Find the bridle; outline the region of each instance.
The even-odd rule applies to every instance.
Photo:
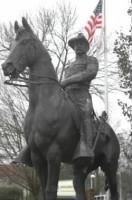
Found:
[[[46,76],[37,75],[32,73],[29,78],[27,78],[24,76],[18,75],[18,77],[16,78],[12,78],[8,80],[5,81],[4,84],[16,86],[21,87],[29,87],[29,85],[35,85],[50,84],[56,84],[60,85],[59,81],[55,78]],[[32,78],[43,79],[41,80],[33,80]],[[29,74],[27,73],[24,74],[29,76]],[[25,83],[26,84],[21,84],[21,83]]]

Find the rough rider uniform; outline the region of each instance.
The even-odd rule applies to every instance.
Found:
[[[68,94],[74,103],[79,107],[81,114],[81,120],[80,137],[80,141],[76,148],[73,160],[76,160],[80,158],[91,158],[94,156],[94,152],[92,150],[92,121],[91,117],[93,110],[92,102],[90,92],[89,94],[89,89],[91,81],[94,79],[98,71],[98,62],[96,58],[91,56],[87,56],[86,53],[89,49],[89,44],[85,37],[80,33],[77,37],[71,39],[68,43],[70,47],[74,50],[76,54],[76,58],[74,62],[71,63],[68,67],[65,72],[65,77],[63,82],[62,80],[62,85],[66,90]]]

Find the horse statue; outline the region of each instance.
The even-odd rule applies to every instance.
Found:
[[[85,181],[87,176],[91,171],[96,169],[100,166],[105,174],[110,190],[111,200],[118,200],[118,196],[116,176],[118,165],[118,161],[120,150],[117,138],[113,130],[107,122],[104,122],[104,130],[99,134],[98,128],[100,127],[100,120],[94,120],[96,131],[95,139],[96,143],[94,150],[95,154],[95,158],[91,164],[87,161],[84,165],[80,163],[74,163],[72,159],[77,145],[79,141],[79,127],[80,118],[79,113],[72,101],[69,98],[59,82],[51,60],[51,58],[48,52],[41,42],[34,33],[24,16],[22,19],[22,26],[19,26],[17,20],[14,25],[16,36],[14,41],[13,41],[10,53],[6,60],[2,65],[4,75],[11,77],[9,78],[18,80],[21,73],[28,67],[29,71],[28,87],[29,93],[29,105],[27,113],[26,113],[24,129],[28,152],[30,152],[30,157],[32,164],[36,171],[39,178],[44,200],[57,200],[57,189],[58,185],[61,162],[68,163],[73,165],[73,184],[76,194],[76,200],[86,200],[85,185]]]

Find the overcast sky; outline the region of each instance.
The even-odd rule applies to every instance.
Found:
[[[43,7],[44,8],[55,8],[56,4],[56,2],[60,2],[59,3],[64,1],[68,3],[69,1],[69,0],[2,0],[0,6],[0,23],[7,23],[10,21],[19,20],[21,16],[25,15],[25,13],[29,13],[29,14],[33,15],[37,14],[38,10]],[[128,17],[127,11],[130,6],[130,0],[105,0],[106,8],[106,23],[108,31],[118,30],[122,27],[128,27],[130,23],[130,17]],[[72,7],[77,9],[78,17],[78,28],[80,25],[80,29],[84,25],[90,15],[97,4],[99,0],[70,0],[70,3]]]

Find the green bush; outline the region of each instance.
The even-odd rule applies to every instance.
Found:
[[[19,188],[14,186],[7,187],[6,185],[6,187],[2,186],[1,188],[0,186],[0,199],[5,200],[7,199],[18,200],[22,197],[23,194],[22,189]]]

